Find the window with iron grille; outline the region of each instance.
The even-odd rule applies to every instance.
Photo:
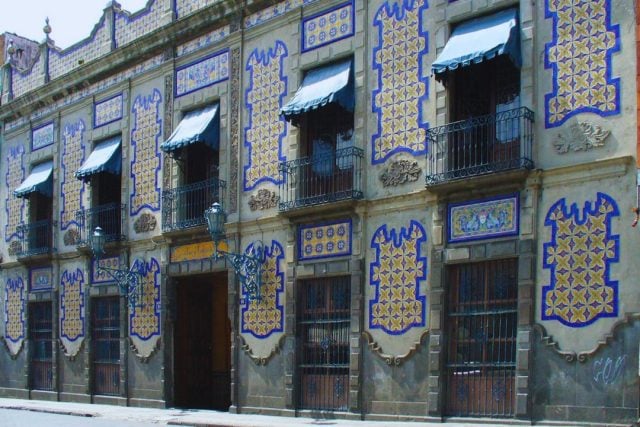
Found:
[[[120,387],[120,310],[119,297],[109,297],[107,298],[94,298],[92,306],[92,342],[93,388],[94,394],[109,395],[118,395]]]
[[[517,319],[517,259],[510,259],[449,266],[447,270],[448,296],[447,328],[448,346],[446,369],[446,380],[447,390],[445,408],[447,415],[505,417],[514,415]]]
[[[299,409],[326,410],[348,410],[350,305],[350,276],[338,277],[306,280],[298,282],[298,305],[297,340],[299,348],[298,373],[299,398],[298,405]]]
[[[31,389],[40,390],[53,390],[53,367],[52,356],[53,352],[52,317],[52,306],[51,302],[38,302],[29,304],[29,318],[30,356],[30,371]]]

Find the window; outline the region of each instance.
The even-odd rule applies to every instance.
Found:
[[[51,302],[38,302],[29,304],[29,326],[30,348],[30,376],[31,388],[35,390],[53,390],[53,364],[52,360],[53,348],[52,315],[52,306]]]
[[[447,270],[447,282],[449,287],[446,329],[448,338],[448,347],[446,367],[447,393],[446,391],[446,415],[478,416],[510,416],[514,415],[517,318],[517,259],[502,260],[449,266]]]
[[[300,390],[298,406],[302,409],[327,410],[346,410],[348,405],[349,385],[349,341],[350,319],[350,276],[307,280],[299,282],[298,327],[298,335],[297,339],[299,347],[298,373]]]
[[[94,298],[92,305],[92,348],[93,388],[94,394],[107,395],[118,395],[120,388],[120,310],[119,297],[109,297],[107,298]]]

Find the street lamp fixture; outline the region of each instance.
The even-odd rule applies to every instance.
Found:
[[[133,265],[129,270],[106,267],[100,265],[99,260],[105,253],[104,247],[106,242],[106,236],[102,228],[98,226],[94,230],[89,242],[93,257],[96,261],[96,269],[97,273],[103,272],[111,277],[115,281],[119,288],[121,294],[127,298],[130,309],[132,310],[136,307],[140,307],[144,306],[143,293],[143,289],[141,279],[141,275],[136,269],[136,265]]]
[[[205,219],[207,223],[209,233],[214,244],[214,251],[212,257],[215,261],[224,257],[232,266],[237,277],[239,278],[241,285],[246,292],[248,301],[261,299],[260,293],[262,270],[262,255],[263,249],[261,241],[256,241],[253,246],[253,255],[229,252],[224,230],[224,225],[226,221],[226,213],[220,203],[216,202],[209,208],[205,212]]]

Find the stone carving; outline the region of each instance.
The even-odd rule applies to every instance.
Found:
[[[592,123],[578,121],[570,126],[569,131],[564,134],[559,134],[557,140],[554,144],[556,151],[562,155],[571,151],[586,151],[604,146],[606,138],[610,135],[610,131],[604,129],[600,126]]]
[[[276,345],[269,354],[268,356],[264,357],[259,357],[254,354],[253,351],[242,335],[238,335],[241,350],[258,366],[263,366],[267,364],[272,357],[276,354],[280,353],[281,349],[286,337],[284,334],[279,339]]]
[[[422,171],[418,164],[419,162],[403,159],[393,161],[385,171],[380,175],[380,179],[384,187],[397,186],[409,182],[417,181]]]
[[[157,220],[152,214],[148,213],[143,213],[138,217],[134,223],[134,231],[138,234],[151,231],[155,229],[157,225]]]
[[[74,228],[69,228],[65,233],[63,237],[63,239],[65,246],[75,245],[76,244],[80,243],[80,234],[78,230]]]
[[[10,243],[10,244],[8,248],[8,253],[10,256],[14,256],[18,254],[22,250],[22,246],[20,241],[15,240]]]
[[[277,196],[275,192],[264,189],[259,189],[256,195],[251,195],[248,203],[250,208],[252,211],[269,209],[276,207],[279,201],[279,196]]]
[[[370,350],[379,357],[383,359],[388,366],[400,366],[405,361],[418,351],[420,346],[428,335],[430,331],[426,329],[421,335],[417,341],[413,343],[408,352],[402,355],[397,356],[384,353],[379,343],[377,343],[369,332],[363,330],[362,337],[365,339]]]
[[[230,83],[231,87],[230,98],[230,136],[231,140],[230,149],[230,165],[229,194],[229,213],[234,213],[237,211],[238,189],[239,150],[240,138],[240,130],[239,126],[240,114],[239,109],[241,84],[240,79],[240,75],[241,61],[239,48],[234,48],[231,53],[231,78]]]

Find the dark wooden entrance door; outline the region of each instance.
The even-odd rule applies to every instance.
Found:
[[[227,284],[226,275],[206,275],[180,279],[177,284],[176,295],[175,344],[174,352],[175,362],[175,404],[180,407],[228,410],[230,403],[230,325],[227,313]]]

